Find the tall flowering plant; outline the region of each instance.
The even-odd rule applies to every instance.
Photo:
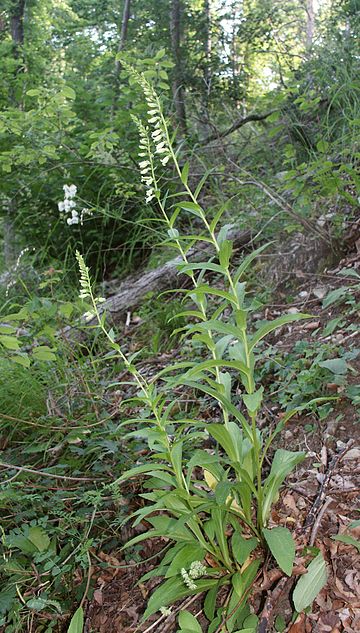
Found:
[[[124,473],[116,484],[140,475],[148,477],[147,492],[141,494],[147,504],[132,515],[135,526],[145,518],[152,527],[151,531],[137,536],[126,545],[130,546],[152,537],[169,538],[170,547],[159,565],[145,577],[157,576],[163,581],[150,597],[144,619],[158,611],[165,614],[169,605],[184,597],[205,592],[204,612],[210,622],[209,631],[231,632],[245,624],[250,612],[248,599],[255,581],[262,573],[262,566],[269,550],[284,574],[291,576],[295,554],[295,544],[291,532],[284,527],[268,525],[272,506],[277,501],[280,488],[286,477],[305,457],[304,452],[292,452],[279,447],[269,458],[271,445],[289,419],[303,407],[288,411],[273,429],[259,430],[258,422],[265,389],[256,383],[254,370],[261,352],[258,345],[269,333],[286,324],[309,316],[305,314],[287,314],[254,327],[248,325],[253,303],[248,298],[244,275],[254,260],[267,246],[261,246],[245,258],[235,270],[231,264],[233,248],[225,227],[218,228],[225,207],[221,207],[211,220],[198,202],[204,178],[193,192],[188,183],[189,165],[180,166],[159,97],[147,79],[123,62],[123,67],[138,82],[144,93],[148,114],[146,123],[133,116],[140,138],[139,165],[148,203],[157,204],[168,233],[168,241],[182,256],[178,271],[189,276],[193,285],[184,297],[194,305],[180,314],[190,320],[181,333],[191,341],[208,349],[207,358],[171,364],[148,381],[136,367],[136,354],[126,357],[112,330],[108,331],[92,291],[89,274],[82,257],[78,254],[81,276],[82,295],[92,302],[94,314],[111,347],[120,357],[134,381],[136,397],[144,406],[144,416],[126,421],[124,425],[136,426],[126,437],[140,436],[147,441],[150,453],[147,461]],[[205,395],[217,405],[221,419],[208,422],[184,414],[174,420],[172,413],[177,396],[173,391],[181,385]],[[162,193],[161,172],[168,164],[172,165],[182,185],[182,191],[177,194]],[[176,225],[184,211],[198,217],[204,230],[198,235],[182,235]],[[207,241],[213,248],[213,255],[209,260],[193,263],[188,258],[189,248],[198,241]],[[207,282],[207,273],[215,273],[222,281],[222,287]],[[202,448],[209,435],[218,447],[217,451]],[[241,402],[234,399],[234,381],[241,385]],[[265,459],[270,460],[270,469],[264,469]]]

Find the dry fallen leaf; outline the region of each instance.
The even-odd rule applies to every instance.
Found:
[[[296,620],[291,626],[288,632],[289,633],[306,633],[305,622],[305,614],[301,613]]]
[[[94,591],[93,598],[98,605],[102,606],[103,604],[103,594],[101,590],[102,589],[97,589]]]

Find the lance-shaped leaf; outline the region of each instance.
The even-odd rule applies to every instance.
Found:
[[[163,606],[166,606],[175,602],[187,596],[194,595],[212,588],[219,581],[215,579],[203,580],[201,579],[196,581],[196,589],[194,590],[188,588],[184,583],[182,578],[176,577],[172,577],[160,585],[151,596],[148,603],[147,608],[143,616],[143,622]]]
[[[296,314],[290,314],[284,315],[278,318],[266,323],[257,330],[254,335],[250,338],[249,350],[253,349],[261,339],[271,332],[282,326],[294,321],[299,321],[297,320],[312,318],[312,316],[304,313],[298,313]]]
[[[320,591],[325,585],[327,581],[327,574],[325,562],[321,553],[320,552],[307,568],[307,573],[300,577],[293,593],[293,600],[296,611],[299,613],[310,606]]]
[[[282,571],[289,576],[291,576],[295,555],[295,543],[290,531],[287,528],[278,526],[272,529],[263,529],[263,534],[271,552]]]

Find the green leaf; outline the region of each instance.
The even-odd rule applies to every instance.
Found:
[[[165,48],[161,48],[156,54],[154,59],[156,60],[154,61],[158,61],[160,60],[164,57],[166,52]]]
[[[194,633],[202,633],[201,627],[194,615],[193,615],[188,611],[180,611],[178,621],[180,626],[182,630],[187,629],[190,631],[194,631]]]
[[[177,267],[180,272],[185,273],[192,271],[201,270],[208,270],[222,274],[225,274],[226,272],[219,264],[215,264],[211,262],[205,262],[207,263],[189,264],[178,264]]]
[[[13,588],[5,588],[5,590],[0,592],[0,614],[4,614],[10,610],[17,596],[15,587],[11,587]]]
[[[165,575],[165,578],[169,578],[175,576],[180,572],[182,568],[188,568],[194,560],[202,560],[205,555],[205,550],[201,548],[199,544],[185,544],[181,550],[176,552]]]
[[[331,359],[319,362],[317,366],[327,369],[333,373],[342,375],[347,373],[348,369],[348,366],[346,362],[343,358],[338,358],[334,359]]]
[[[51,349],[47,346],[39,346],[35,348],[34,348],[32,352],[33,357],[38,360],[43,361],[51,361],[56,360],[56,356]]]
[[[321,553],[319,553],[313,561],[312,561],[307,569],[307,573],[300,577],[293,593],[293,601],[297,612],[299,613],[310,606],[320,591],[325,585],[327,581],[327,574],[325,562]]]
[[[281,615],[277,615],[279,616],[276,616],[274,624],[275,628],[275,630],[279,632],[280,633],[285,630],[286,626],[286,623],[284,617]]]
[[[239,266],[234,276],[234,283],[236,284],[240,279],[248,267],[255,258],[263,251],[270,246],[272,242],[271,242],[264,245],[263,245],[255,250],[247,256],[244,259]]]
[[[37,611],[40,611],[44,609],[48,603],[47,599],[45,598],[37,597],[39,598],[33,598],[27,601],[26,606],[30,609]]]
[[[19,343],[16,337],[5,335],[1,335],[0,338],[0,343],[7,349],[14,350],[18,350],[20,347]]]
[[[12,355],[10,360],[17,363],[26,368],[29,368],[31,363],[30,364],[30,360],[28,356],[24,354],[19,354],[17,355]]]
[[[30,527],[29,532],[27,536],[28,540],[41,552],[47,550],[50,544],[50,539],[46,533],[42,528],[38,526],[33,526],[35,527]]]
[[[328,150],[328,146],[329,146],[328,142],[322,139],[316,143],[316,147],[317,149],[320,153],[324,153]]]
[[[181,441],[173,445],[171,449],[171,460],[179,485],[182,480],[183,475],[182,474],[182,452],[183,442]]]
[[[68,302],[64,303],[65,304],[60,305],[59,310],[60,314],[61,314],[66,318],[70,318],[74,310],[74,306],[72,303]]]
[[[183,582],[182,578],[177,577],[173,577],[161,584],[150,597],[148,604],[142,619],[144,621],[163,606],[166,606],[175,602],[187,596],[194,595],[212,588],[219,581],[213,579],[196,581],[196,589],[194,590],[189,589]]]
[[[84,619],[84,615],[83,608],[79,607],[75,612],[70,622],[67,633],[82,633],[83,631]]]
[[[343,287],[338,288],[328,293],[324,299],[323,298],[322,308],[326,308],[339,300],[344,300],[348,295],[348,288],[343,286]]]
[[[70,86],[66,86],[62,88],[61,93],[66,97],[72,100],[75,100],[76,96],[76,94],[74,90]]]
[[[223,268],[227,269],[229,265],[231,256],[232,255],[233,245],[232,241],[225,239],[221,244],[218,256],[220,264]]]
[[[210,224],[210,232],[214,232],[217,225],[223,214],[228,207],[229,203],[229,201],[227,201],[219,208]],[[208,172],[207,175],[208,176],[210,172]]]
[[[16,333],[16,328],[10,325],[6,324],[2,324],[1,326],[0,324],[0,334],[10,335]]]
[[[353,536],[345,534],[338,534],[331,537],[334,540],[339,541],[346,544],[354,546],[358,551],[360,554],[360,541],[354,538]]]
[[[337,327],[339,327],[341,323],[344,324],[343,318],[341,317],[336,317],[328,322],[326,326],[323,331],[323,336],[325,337],[333,333]]]
[[[164,464],[155,464],[149,463],[149,464],[138,466],[131,469],[122,474],[119,478],[114,481],[112,485],[114,485],[131,478],[141,474],[147,473],[151,471],[158,470],[165,470],[170,471],[169,467]]]
[[[206,429],[216,442],[220,444],[231,461],[237,461],[237,456],[236,447],[234,447],[233,440],[228,430],[221,424],[212,423],[206,425]]]
[[[264,388],[260,387],[257,391],[251,394],[243,394],[243,400],[245,405],[250,415],[255,415],[260,407],[262,401]]]
[[[282,571],[289,576],[291,576],[295,557],[295,542],[289,530],[284,527],[276,527],[272,529],[264,529],[262,531],[270,550]]]
[[[211,172],[209,171],[207,171],[204,175],[199,182],[199,183],[196,188],[194,195],[194,198],[197,199],[200,193],[202,188],[206,181],[208,177]],[[211,224],[210,229],[212,226]]]
[[[277,496],[280,487],[286,477],[295,467],[299,463],[305,459],[305,453],[301,452],[293,452],[282,449],[278,449],[275,453],[270,472],[264,483],[264,500],[262,506],[262,513],[263,523],[265,524],[270,512],[271,507]]]
[[[192,202],[189,202],[185,201],[187,202],[182,202],[178,203],[178,206],[183,209],[189,212],[197,217],[201,218],[205,215],[201,207],[197,204]]]
[[[187,161],[184,166],[181,172],[181,179],[182,183],[186,186],[188,180],[189,170],[189,162]]]
[[[204,601],[204,612],[206,617],[210,622],[213,620],[216,606],[217,595],[218,591],[218,586],[214,586],[211,590],[208,591]]]
[[[240,565],[243,565],[251,553],[258,545],[258,540],[254,537],[249,539],[245,539],[239,532],[234,532],[231,541],[232,552],[235,559]]]
[[[291,314],[284,315],[269,322],[264,325],[257,330],[250,340],[249,351],[251,351],[257,344],[257,343],[269,333],[278,328],[291,322],[300,320],[305,319],[312,318],[312,316],[307,314],[301,313]]]

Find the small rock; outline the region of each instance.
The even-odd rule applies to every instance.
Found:
[[[349,460],[360,459],[360,448],[353,448],[346,453],[343,458],[345,460]]]
[[[319,286],[319,287],[314,288],[312,292],[313,292],[314,296],[319,299],[323,299],[327,293],[327,288],[323,286]]]
[[[308,330],[310,331],[315,330],[320,327],[320,321],[313,321],[305,324],[303,327],[304,330]]]

